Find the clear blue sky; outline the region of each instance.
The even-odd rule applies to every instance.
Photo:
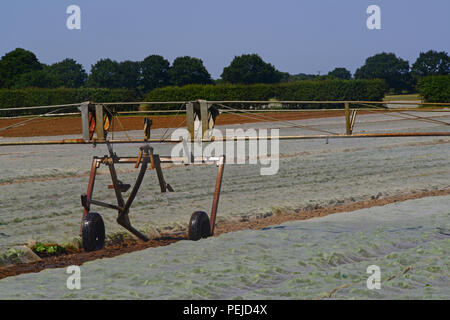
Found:
[[[230,63],[234,56],[246,53],[257,53],[266,61],[271,63],[279,70],[293,74],[302,73],[324,74],[336,67],[345,67],[353,72],[362,65],[367,57],[383,51],[395,53],[412,64],[420,52],[431,49],[450,52],[450,0],[278,0],[226,0],[167,0],[163,1],[141,0],[116,1],[110,0],[27,0],[2,0],[0,6],[0,56],[18,47],[33,51],[42,63],[51,64],[68,57],[77,60],[88,72],[94,62],[107,57],[120,61],[127,60],[141,60],[151,54],[160,54],[171,62],[177,57],[187,55],[201,58],[213,78],[219,78],[224,67]],[[66,25],[66,8],[73,3],[81,7],[82,30],[67,30]],[[380,5],[381,11],[382,30],[368,30],[366,26],[367,7],[372,4]]]

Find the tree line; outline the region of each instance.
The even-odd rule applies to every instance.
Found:
[[[384,79],[388,86],[388,90],[395,93],[414,92],[418,81],[425,76],[450,74],[450,58],[447,52],[430,50],[426,52],[422,52],[411,66],[408,61],[398,57],[393,53],[380,53],[366,59],[365,64],[356,70],[354,76],[346,68],[338,67],[324,75],[302,74],[291,74],[277,70],[273,65],[264,61],[258,54],[245,54],[234,57],[230,65],[224,68],[220,79],[214,81],[204,65],[202,59],[186,56],[176,58],[171,65],[167,59],[159,55],[151,55],[140,61],[126,61],[118,62],[108,58],[97,61],[92,67],[89,76],[81,64],[70,58],[50,65],[40,63],[34,52],[18,48],[2,56],[0,60],[0,88],[26,88],[30,87],[47,88],[65,87],[70,88],[88,87],[93,88],[123,88],[132,89],[142,94],[157,88],[169,86],[182,86],[190,84],[206,84],[225,83],[238,84],[277,83],[307,80],[321,80],[333,78],[342,79]]]

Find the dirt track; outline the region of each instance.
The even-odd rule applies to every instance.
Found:
[[[64,118],[40,118],[27,122],[23,125],[5,130],[1,130],[1,128],[20,123],[27,120],[23,118],[13,119],[1,119],[0,122],[0,136],[7,137],[55,136],[58,135],[81,134],[82,131],[80,119],[75,117],[66,117]],[[216,125],[226,125],[244,123],[249,123],[280,120],[296,120],[331,117],[344,116],[344,111],[322,111],[300,112],[267,112],[247,115],[243,116],[232,114],[221,114],[217,119]],[[176,116],[148,116],[153,119],[152,129],[175,127],[182,125],[185,119],[184,115]],[[123,131],[121,125],[127,130],[143,130],[143,116],[129,116],[120,118],[120,123],[114,124],[114,131]]]
[[[174,236],[166,236],[146,242],[138,240],[131,240],[105,247],[104,249],[93,252],[86,252],[82,250],[79,252],[44,258],[40,261],[26,264],[22,264],[0,268],[0,279],[26,273],[35,273],[50,268],[61,268],[73,265],[81,265],[86,262],[98,259],[115,257],[122,254],[147,249],[145,248],[164,246],[186,239],[186,235],[178,235]],[[352,203],[344,204],[336,206],[311,210],[301,210],[290,212],[250,221],[241,221],[237,223],[217,223],[215,236],[230,232],[249,229],[258,230],[273,225],[277,225],[289,221],[304,220],[316,217],[320,217],[335,213],[348,212],[376,206],[382,206],[387,204],[426,197],[450,195],[450,188],[446,189],[422,192],[417,192],[399,196],[394,196]]]

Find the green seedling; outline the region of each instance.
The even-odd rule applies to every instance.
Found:
[[[35,252],[35,253],[43,255],[55,255],[63,253],[66,251],[63,247],[56,244],[49,244],[37,243],[35,247],[31,249]]]

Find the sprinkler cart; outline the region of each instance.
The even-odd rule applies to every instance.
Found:
[[[129,216],[130,208],[137,194],[147,170],[156,170],[161,192],[174,192],[173,188],[164,179],[161,163],[180,163],[186,165],[193,164],[214,164],[218,167],[218,171],[210,217],[205,211],[195,211],[191,216],[188,227],[188,239],[195,240],[208,237],[213,235],[225,162],[225,156],[213,157],[178,157],[162,156],[155,154],[153,148],[149,145],[150,139],[150,133],[151,119],[145,118],[144,123],[144,132],[146,143],[139,148],[138,157],[119,157],[113,150],[112,145],[106,138],[113,115],[109,110],[100,105],[93,106],[87,102],[80,107],[82,117],[83,137],[94,143],[107,143],[109,154],[102,157],[94,156],[91,167],[87,193],[81,195],[81,202],[84,209],[82,217],[81,233],[83,246],[86,251],[95,251],[103,248],[105,241],[105,227],[102,217],[99,213],[91,211],[91,206],[94,205],[116,210],[118,211],[117,223],[143,241],[149,241],[148,237],[132,226]],[[188,126],[191,130],[191,138],[196,137],[198,129],[203,128],[211,129],[214,125],[217,112],[213,107],[200,103],[192,103],[187,105],[187,119],[191,122]],[[107,203],[93,199],[94,186],[97,170],[102,164],[109,168],[112,184],[107,187],[113,189],[117,200],[117,204]],[[139,174],[125,202],[123,195],[131,188],[131,184],[126,184],[119,180],[114,166],[119,164],[133,164],[136,169],[140,167]],[[200,123],[202,114],[209,121]],[[201,138],[207,131],[203,129]],[[95,140],[94,133],[98,136]]]

